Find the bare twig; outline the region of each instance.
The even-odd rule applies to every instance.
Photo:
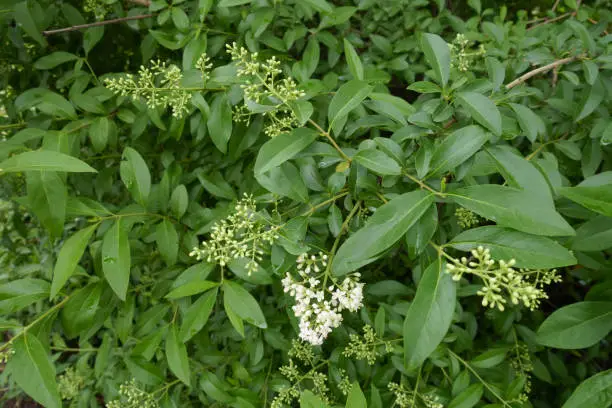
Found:
[[[541,26],[555,22],[563,19],[567,17],[572,16],[576,14],[576,12],[569,12],[571,13],[566,13],[551,19],[546,19],[542,22],[538,24],[536,24],[526,29],[529,31]]]
[[[556,0],[553,6],[552,5],[552,9],[553,13],[555,11],[557,7],[560,2],[560,0]]]
[[[559,60],[528,72],[506,85],[506,89],[508,90],[514,87],[523,83],[529,79],[544,72],[546,72],[550,70],[560,66],[571,62],[579,58],[574,56]]]
[[[130,2],[147,7],[151,6],[150,5],[150,0],[129,0]]]
[[[154,16],[154,14],[146,14],[142,15],[132,16],[108,20],[92,23],[67,27],[58,29],[43,31],[42,34],[46,36],[56,34],[84,29],[93,27],[119,23],[127,21],[144,19],[149,18]]]

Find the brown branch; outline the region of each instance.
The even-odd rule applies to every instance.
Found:
[[[541,26],[555,22],[570,16],[572,16],[576,14],[576,12],[569,12],[571,13],[566,13],[559,16],[551,19],[547,19],[544,21],[538,24],[536,24],[526,29],[528,30],[525,31],[529,31]]]
[[[130,2],[147,7],[151,6],[150,5],[150,1],[148,0],[129,0]]]
[[[552,11],[554,12],[559,4],[560,2],[560,0],[556,0],[553,6],[552,7]]]
[[[565,64],[567,64],[579,58],[574,56],[575,57],[570,57],[562,59],[541,67],[528,72],[506,85],[506,89],[508,90],[514,87],[523,83],[529,79],[535,76],[555,68]]]
[[[119,23],[126,21],[137,20],[149,18],[154,16],[156,14],[144,14],[146,15],[141,15],[126,17],[96,22],[87,24],[79,25],[58,29],[43,31],[42,34],[46,36],[67,32],[75,31],[79,30],[93,27]]]

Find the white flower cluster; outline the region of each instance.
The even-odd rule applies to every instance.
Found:
[[[552,283],[561,281],[555,270],[533,270],[521,269],[517,270],[513,268],[516,262],[513,258],[507,262],[503,260],[496,261],[491,258],[489,249],[481,246],[470,252],[475,260],[471,261],[464,257],[457,259],[453,259],[451,263],[447,264],[446,270],[453,275],[453,280],[459,281],[465,273],[474,275],[480,278],[484,285],[476,294],[483,297],[482,306],[497,307],[500,311],[504,311],[507,302],[505,295],[509,297],[512,303],[516,305],[522,302],[527,307],[534,311],[539,305],[540,301],[549,297],[543,289],[543,287]]]
[[[134,379],[121,385],[119,391],[120,398],[116,400],[111,401],[106,404],[106,408],[159,408],[159,404],[154,395],[145,391],[138,387],[136,382]]]
[[[476,51],[470,51],[469,46],[470,42],[464,34],[457,34],[457,36],[449,46],[451,53],[451,66],[462,72],[467,72],[470,68],[470,66],[476,58],[483,56],[486,52],[483,44],[480,44]]]
[[[233,259],[248,258],[247,269],[249,275],[258,269],[258,262],[262,260],[265,246],[273,243],[278,237],[278,227],[274,226],[270,227],[257,217],[255,200],[250,196],[245,194],[243,198],[235,205],[235,211],[226,218],[216,223],[212,228],[209,241],[203,241],[201,249],[197,247],[189,254],[199,260],[204,259],[208,262],[214,262],[223,267]]]
[[[189,109],[188,103],[191,98],[191,92],[186,89],[181,87],[182,71],[177,66],[173,65],[166,66],[166,62],[153,61],[151,69],[141,65],[137,78],[130,74],[116,78],[110,78],[105,81],[105,86],[116,94],[124,96],[130,96],[134,99],[144,98],[147,105],[152,108],[169,106],[172,108],[173,116],[179,118],[183,116]]]
[[[297,258],[297,271],[302,280],[295,280],[289,272],[282,281],[284,291],[294,298],[296,303],[292,308],[295,315],[300,318],[300,338],[314,345],[321,345],[332,330],[340,325],[342,321],[341,312],[346,309],[354,313],[362,306],[364,283],[359,282],[360,273],[356,273],[347,277],[340,283],[334,282],[331,286],[325,287],[325,279],[322,283],[319,272],[327,266],[327,255],[320,252],[317,256],[304,254]]]
[[[245,105],[237,107],[235,116],[239,118],[249,117],[252,111],[251,105],[256,104],[266,105],[257,107],[257,112],[261,112],[271,121],[266,127],[265,132],[268,136],[273,137],[298,125],[298,119],[289,104],[306,95],[298,87],[292,78],[279,79],[278,76],[283,72],[280,68],[280,61],[273,56],[264,62],[258,62],[258,53],[250,53],[243,47],[238,47],[236,43],[226,46],[228,52],[238,68],[238,77],[245,77],[245,83],[241,86],[244,91]]]

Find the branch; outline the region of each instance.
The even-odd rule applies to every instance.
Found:
[[[150,5],[150,0],[130,0],[130,2],[147,7],[151,6]]]
[[[92,27],[101,26],[112,24],[119,23],[126,21],[137,20],[149,18],[154,16],[154,14],[147,14],[143,15],[140,15],[120,18],[102,21],[86,24],[73,26],[64,28],[45,31],[42,32],[43,35],[47,36],[66,32],[75,31]]]
[[[560,20],[570,16],[572,16],[576,14],[576,12],[569,12],[571,13],[566,13],[554,18],[550,19],[546,19],[542,22],[538,24],[536,24],[526,29],[528,30],[525,31],[529,31],[534,29],[543,25],[549,24]]]
[[[508,90],[514,87],[523,83],[529,79],[539,74],[550,70],[578,59],[578,57],[570,57],[562,59],[541,67],[528,72],[506,85],[506,89]]]

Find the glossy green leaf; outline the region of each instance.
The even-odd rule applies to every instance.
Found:
[[[47,408],[61,408],[62,406],[55,377],[55,367],[51,362],[47,353],[43,345],[37,337],[27,332],[13,342],[14,355],[10,359],[9,366],[12,377],[19,387],[23,389],[29,396]]]
[[[166,338],[165,349],[166,357],[169,367],[173,374],[185,384],[191,387],[191,383],[190,379],[191,373],[189,365],[189,358],[185,344],[180,340],[176,326],[172,324]]]
[[[91,237],[98,226],[98,224],[93,225],[78,231],[65,241],[59,253],[53,272],[53,278],[50,293],[51,300],[57,295],[64,285],[74,272],[88,244]]]
[[[304,2],[314,8],[315,10],[326,13],[331,13],[333,12],[333,8],[331,4],[325,0],[304,0]]]
[[[502,132],[502,119],[499,110],[490,98],[475,92],[461,92],[456,95],[457,99],[465,108],[469,112],[473,119],[499,137]]]
[[[331,269],[335,276],[342,276],[374,261],[399,240],[418,220],[427,210],[434,201],[433,195],[422,191],[416,191],[400,195],[377,209],[375,213],[369,219],[365,226],[351,236],[342,244],[333,260]]]
[[[297,128],[288,133],[283,133],[267,141],[259,150],[255,164],[254,171],[259,174],[264,173],[292,158],[307,147],[316,140],[319,135],[313,130],[305,128]]]
[[[358,382],[354,382],[351,387],[348,395],[345,407],[348,408],[368,408],[367,401],[360,387]]]
[[[358,152],[353,158],[354,161],[362,165],[377,174],[384,175],[401,175],[401,167],[397,162],[382,151],[374,149],[366,149]]]
[[[45,70],[52,69],[66,62],[74,61],[78,59],[78,56],[64,51],[57,51],[47,55],[46,55],[38,59],[34,64],[34,68],[41,70]]]
[[[120,173],[122,181],[133,197],[138,203],[146,207],[151,188],[151,176],[147,164],[139,153],[135,150],[129,147],[126,147],[123,152],[123,159],[120,164]]]
[[[471,385],[450,401],[448,408],[471,408],[475,406],[479,402],[480,402],[483,395],[484,389],[483,385],[479,383],[476,383]]]
[[[559,189],[559,193],[565,197],[593,211],[612,218],[612,183],[598,186],[587,186],[581,185],[574,187],[564,187]]]
[[[612,218],[603,216],[597,216],[578,227],[576,231],[576,236],[572,239],[571,248],[578,251],[600,251],[612,248]]]
[[[450,62],[451,62],[449,46],[442,38],[435,34],[426,33],[421,36],[420,45],[423,52],[428,63],[432,66],[434,74],[438,83],[444,87],[447,85],[450,74]]]
[[[475,185],[456,190],[447,195],[458,204],[484,217],[496,222],[498,225],[512,228],[537,235],[560,236],[568,236],[576,234],[573,229],[561,215],[557,212],[552,204],[541,200],[536,200],[533,195],[523,190],[496,185]]]
[[[186,283],[176,288],[166,295],[166,298],[175,299],[183,297],[190,296],[204,292],[219,285],[217,282],[203,280],[201,281],[195,280],[188,283]]]
[[[0,287],[0,313],[6,315],[14,313],[37,301],[48,297],[50,287],[48,282],[40,279],[26,278],[21,279],[17,279],[4,283]]]
[[[405,362],[410,369],[418,368],[440,343],[446,334],[451,322],[455,307],[456,289],[450,275],[445,272],[444,267],[445,263],[438,259],[425,270],[422,278],[417,287],[416,295],[409,308],[405,318],[403,327]]]
[[[28,192],[27,198],[29,206],[32,211],[37,217],[45,228],[55,237],[60,237],[63,232],[65,220],[67,197],[67,187],[62,177],[57,172],[38,171],[26,172],[27,193]]]
[[[587,408],[596,407],[607,408],[612,406],[612,368],[598,373],[581,382],[568,399],[561,408]]]
[[[551,347],[563,349],[580,349],[589,347],[597,343],[605,337],[612,329],[612,302],[585,301],[565,306],[556,310],[542,323],[537,332],[537,340],[539,344]]]
[[[221,94],[214,99],[211,105],[211,112],[207,122],[208,131],[213,142],[219,151],[223,153],[227,153],[227,145],[232,133],[232,110],[228,98],[226,94]]]
[[[185,186],[181,184],[176,187],[173,191],[170,200],[170,208],[175,218],[180,219],[185,213],[187,209],[189,199],[187,190]]]
[[[37,150],[22,153],[15,155],[8,159],[0,163],[0,173],[31,171],[41,170],[48,171],[75,172],[98,172],[86,163],[74,157],[58,152],[47,150]]]
[[[347,63],[350,71],[354,79],[364,81],[364,70],[363,65],[355,49],[351,43],[344,37],[344,52]]]
[[[529,108],[523,105],[513,103],[509,103],[510,106],[514,112],[522,130],[531,142],[537,141],[538,137],[543,137],[547,135],[546,126],[541,117],[536,114]]]
[[[28,1],[23,1],[14,5],[14,9],[13,13],[15,20],[22,28],[26,33],[29,36],[37,42],[44,47],[48,44],[46,40],[41,33],[41,32],[28,7]]]
[[[365,82],[358,80],[353,80],[346,83],[340,87],[331,100],[328,111],[328,115],[329,127],[333,130],[336,135],[341,131],[344,124],[345,119],[349,113],[351,111],[361,104],[361,103],[369,94],[373,88]]]
[[[267,328],[266,320],[259,305],[253,296],[241,285],[232,281],[225,281],[223,285],[224,298],[231,307],[234,312],[243,320],[260,328]]]
[[[92,324],[96,314],[102,292],[102,284],[90,284],[90,285],[71,293],[71,297],[61,310],[61,317],[62,325],[68,338],[73,338],[89,328]]]
[[[448,136],[444,140],[434,151],[430,162],[428,175],[440,175],[455,169],[461,164],[467,160],[479,150],[489,138],[490,134],[485,131],[481,126],[473,125],[458,129]]]
[[[187,342],[204,327],[211,314],[217,298],[217,289],[214,289],[205,293],[187,309],[184,315],[179,334],[179,337],[182,342]]]
[[[127,231],[125,231],[122,219],[118,218],[111,227],[106,232],[103,238],[102,245],[102,268],[104,276],[115,293],[121,300],[125,300],[129,283],[130,277],[131,260],[130,247]]]
[[[167,265],[171,266],[175,264],[177,260],[179,245],[179,236],[172,222],[168,218],[164,218],[156,227],[156,242],[161,255]]]

